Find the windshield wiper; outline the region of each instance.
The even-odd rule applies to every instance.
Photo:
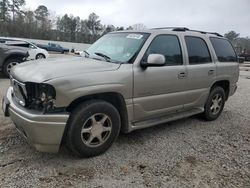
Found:
[[[99,52],[95,52],[94,54],[96,54],[98,56],[103,57],[106,61],[110,62],[111,58],[108,56],[104,54]]]

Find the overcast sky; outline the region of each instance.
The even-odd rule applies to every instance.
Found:
[[[49,10],[54,11],[59,15],[62,15],[66,13],[81,17],[82,19],[86,19],[90,13],[94,12],[99,16],[103,24],[112,24],[116,26],[128,26],[137,23],[143,23],[149,28],[155,27],[174,26],[184,26],[189,28],[210,31],[215,31],[223,34],[230,30],[234,30],[242,35],[241,37],[250,36],[250,0],[26,0],[26,8],[36,9],[39,5],[43,5],[47,6]]]

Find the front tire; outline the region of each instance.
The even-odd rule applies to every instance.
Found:
[[[36,57],[36,59],[45,59],[46,58],[44,54],[37,54]]]
[[[9,77],[11,69],[16,65],[20,64],[22,61],[21,59],[17,58],[12,58],[10,59],[9,59],[4,63],[3,68],[3,74],[7,77]]]
[[[223,88],[221,87],[217,86],[213,88],[212,89],[209,95],[209,96],[205,105],[205,110],[203,115],[204,115],[205,120],[210,121],[217,119],[220,115],[223,110],[225,102],[225,92]]]
[[[105,152],[113,143],[119,135],[121,124],[120,115],[116,108],[111,104],[107,102],[100,100],[92,100],[83,103],[74,109],[70,116],[67,126],[68,126],[67,137],[67,144],[70,149],[76,154],[81,157],[90,157],[98,155]]]

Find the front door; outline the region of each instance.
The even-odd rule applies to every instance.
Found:
[[[185,92],[187,83],[186,76],[187,74],[186,67],[183,63],[182,49],[181,48],[178,36],[174,35],[157,35],[152,41],[144,56],[142,61],[146,61],[149,54],[161,54],[165,56],[166,62],[166,66],[156,67],[148,67],[145,69],[143,69],[139,66],[134,66],[134,91],[133,95],[134,109],[134,113],[135,121],[142,121],[148,118],[160,117],[168,114],[177,112],[183,109],[183,106],[186,101],[186,97]]]

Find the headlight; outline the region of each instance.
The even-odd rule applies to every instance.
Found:
[[[55,108],[56,92],[53,86],[52,86],[48,84],[40,83],[32,83],[30,82],[26,84],[27,92],[27,107],[31,109],[40,110],[44,112],[47,112],[54,109]]]

